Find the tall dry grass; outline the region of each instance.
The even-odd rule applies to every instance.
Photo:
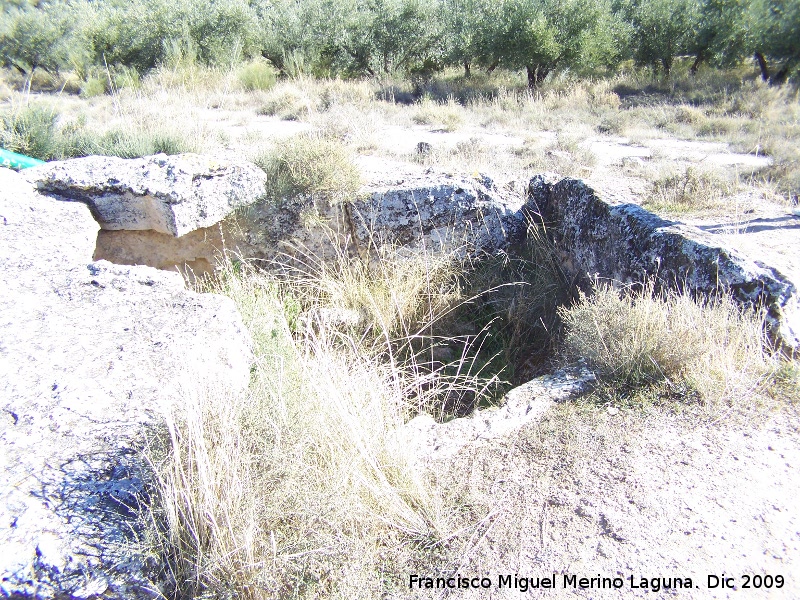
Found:
[[[369,272],[340,265],[339,272],[311,273],[282,279],[233,263],[203,290],[227,295],[235,301],[252,336],[256,358],[248,394],[240,399],[215,389],[185,397],[182,406],[169,414],[167,433],[150,457],[158,472],[160,519],[177,587],[188,597],[304,597],[375,598],[392,586],[397,573],[447,537],[450,508],[428,486],[397,436],[406,420],[421,410],[431,410],[453,390],[454,380],[426,367],[414,352],[404,351],[424,321],[447,305],[438,296],[441,282],[453,276],[452,266],[428,267],[420,259],[401,268],[399,263]],[[364,319],[358,327],[330,320],[331,312],[348,306]]]
[[[597,285],[590,296],[582,294],[572,306],[558,309],[565,326],[564,352],[567,357],[585,359],[602,379],[623,390],[665,382],[688,386],[710,402],[726,401],[744,398],[763,385],[780,365],[779,357],[772,352],[766,339],[763,315],[745,312],[726,296],[710,298],[694,298],[687,292],[655,292],[654,281],[630,290],[621,290],[606,284]]]

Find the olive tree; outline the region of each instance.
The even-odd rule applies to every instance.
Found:
[[[695,59],[690,71],[695,74],[702,62],[710,62],[718,66],[730,66],[739,62],[748,51],[748,0],[703,0],[697,13],[694,30],[688,43],[688,48]]]
[[[751,6],[751,42],[755,57],[761,70],[762,78],[776,84],[784,83],[800,64],[800,4],[795,0],[753,0]],[[769,68],[768,61],[772,61],[781,65],[773,72]]]
[[[529,88],[534,88],[543,82],[548,74],[558,69],[592,67],[607,61],[617,51],[613,34],[612,17],[609,6],[601,0],[505,0],[497,11],[493,30],[489,34],[492,40],[491,53],[496,61],[510,68],[522,68],[526,70]]]
[[[178,47],[203,65],[227,64],[238,58],[252,55],[256,50],[256,30],[258,23],[255,14],[245,0],[142,0],[136,3],[123,0],[106,0],[91,4],[93,11],[90,22],[85,29],[87,44],[96,63],[121,64],[143,72],[164,62],[172,48]]]
[[[33,73],[38,67],[49,72],[55,72],[66,65],[69,57],[68,48],[72,31],[69,16],[68,6],[62,2],[42,2],[37,7],[25,3],[9,6],[0,13],[0,54],[4,66],[11,67],[26,75]]]
[[[633,0],[627,4],[626,12],[632,26],[632,43],[634,57],[638,64],[652,66],[656,69],[661,68],[667,77],[670,73],[675,57],[690,52],[694,33],[698,28],[699,12],[696,0]]]

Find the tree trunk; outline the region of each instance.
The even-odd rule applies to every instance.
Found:
[[[661,60],[662,66],[664,73],[665,78],[669,78],[673,60],[671,56],[667,58],[662,58]]]
[[[537,73],[536,77],[537,85],[541,84],[547,76],[551,70],[549,67],[545,67],[540,65],[537,69]]]
[[[464,69],[464,74],[465,78],[467,78],[471,77],[471,67],[470,62],[465,60],[463,63]]]
[[[537,85],[536,69],[529,65],[526,68],[527,75],[528,87],[531,90],[535,89]]]
[[[767,62],[764,56],[761,52],[755,52],[754,57],[759,67],[761,75],[762,80],[766,82],[769,80],[769,72]]]
[[[690,74],[693,76],[697,74],[700,64],[705,61],[705,57],[703,52],[699,51],[696,55],[695,59],[690,70]]]
[[[770,85],[781,85],[785,84],[788,79],[790,73],[793,65],[796,62],[792,59],[789,59],[780,69],[778,72],[773,75],[770,79]]]
[[[526,69],[528,84],[528,88],[531,90],[535,89],[540,85],[541,85],[551,70],[551,67],[543,65],[527,65]]]

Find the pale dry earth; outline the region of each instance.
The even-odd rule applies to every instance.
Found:
[[[455,570],[464,575],[488,575],[495,583],[500,573],[532,577],[565,573],[588,577],[622,577],[626,585],[620,590],[531,590],[530,597],[564,598],[665,597],[700,598],[797,598],[800,594],[800,519],[795,498],[800,487],[800,446],[797,410],[750,418],[741,414],[698,415],[691,410],[681,415],[658,409],[646,411],[585,406],[579,415],[571,408],[561,404],[551,409],[539,423],[528,425],[508,437],[464,449],[452,459],[438,464],[443,485],[467,502],[474,502],[488,514]],[[654,592],[630,588],[629,577],[690,577],[695,588]],[[742,574],[782,574],[787,580],[782,589],[742,590]],[[494,588],[488,594],[463,592],[452,597],[523,598],[521,592]],[[736,590],[708,589],[708,575],[735,577]],[[407,597],[448,597],[418,591]]]
[[[640,202],[648,196],[648,182],[640,171],[648,169],[655,160],[660,166],[715,168],[728,172],[751,172],[771,164],[771,159],[756,151],[747,154],[736,152],[726,143],[679,139],[666,137],[636,141],[625,137],[595,134],[579,144],[594,156],[595,164],[582,170],[581,176],[605,197],[623,197],[628,201]],[[417,148],[419,143],[430,144],[432,149],[445,152],[453,151],[460,145],[479,147],[482,153],[490,155],[554,144],[558,136],[555,132],[541,131],[534,134],[496,127],[464,126],[453,132],[433,126],[384,124],[369,133],[375,147],[360,154],[358,161],[366,181],[394,179],[401,180],[424,171],[418,160]],[[744,193],[732,199],[730,212],[707,217],[680,217],[681,221],[719,235],[723,242],[758,261],[773,266],[793,280],[797,280],[800,251],[800,216],[789,207],[770,201],[755,194]],[[268,144],[294,134],[314,130],[309,123],[259,115],[244,109],[205,109],[198,114],[203,126],[223,133],[225,151],[238,155],[252,153],[253,144]],[[513,180],[518,174],[501,169],[490,169],[486,172],[500,183]]]

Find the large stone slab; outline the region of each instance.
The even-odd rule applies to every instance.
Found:
[[[264,172],[249,162],[216,159],[206,156],[188,154],[169,156],[161,154],[138,159],[94,156],[51,163],[26,171],[26,175],[41,192],[86,203],[102,228],[108,230],[151,230],[177,237],[216,224],[238,208],[251,204],[264,195],[266,179]]]
[[[560,370],[554,373],[536,378],[509,391],[498,406],[485,409],[476,409],[469,417],[459,418],[443,423],[437,423],[430,415],[420,415],[408,422],[400,433],[399,442],[412,449],[413,454],[421,463],[441,460],[452,456],[467,446],[482,444],[494,439],[505,437],[528,424],[539,422],[555,404],[573,400],[590,390],[596,381],[595,376],[584,367]]]
[[[104,261],[92,262],[98,226],[84,203],[63,202],[35,193],[21,175],[0,168],[0,524],[0,596],[34,598],[153,598],[164,592],[159,556],[137,553],[136,537],[144,534],[137,508],[149,489],[150,473],[139,454],[147,429],[163,427],[165,409],[182,401],[187,395],[205,393],[209,382],[232,394],[240,394],[248,383],[250,358],[249,339],[232,302],[224,297],[187,291],[179,274],[143,267],[118,266]]]
[[[791,352],[796,352],[800,345],[800,297],[796,283],[772,266],[754,260],[724,245],[720,239],[695,227],[661,218],[633,203],[605,199],[582,181],[571,179],[556,180],[545,176],[536,176],[531,180],[529,209],[540,214],[559,253],[566,270],[585,283],[597,278],[625,283],[642,281],[653,276],[664,286],[689,289],[703,294],[730,293],[735,300],[746,306],[766,308],[773,335]]]
[[[525,201],[511,190],[498,188],[489,177],[481,175],[467,178],[431,172],[416,177],[410,177],[398,182],[373,182],[364,189],[368,199],[359,199],[352,204],[355,235],[364,243],[377,237],[396,244],[411,245],[424,245],[433,250],[463,247],[469,253],[491,253],[524,239],[526,225],[522,209]]]
[[[459,177],[429,170],[391,170],[372,173],[368,182],[352,201],[331,205],[320,199],[301,197],[274,200],[263,199],[266,175],[252,164],[194,155],[156,156],[139,159],[92,157],[62,161],[26,171],[26,176],[40,192],[59,199],[85,202],[100,226],[94,257],[120,264],[152,266],[161,269],[208,274],[228,255],[268,261],[301,255],[323,258],[339,256],[343,252],[362,253],[377,244],[392,244],[433,252],[456,248],[470,254],[492,253],[524,238],[526,224],[522,211],[525,199],[510,189],[497,187],[487,176]]]

